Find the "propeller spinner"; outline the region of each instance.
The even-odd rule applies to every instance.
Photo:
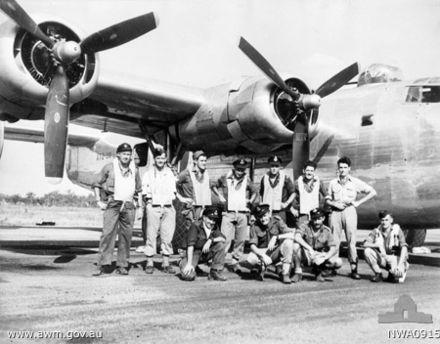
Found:
[[[153,12],[136,17],[111,26],[90,35],[81,42],[68,41],[59,37],[47,36],[34,21],[15,0],[0,0],[0,9],[7,15],[21,28],[39,40],[46,46],[50,53],[43,56],[47,59],[47,65],[54,63],[55,73],[50,83],[46,102],[45,121],[45,176],[59,182],[63,177],[68,128],[70,103],[69,102],[69,78],[64,71],[84,54],[90,54],[113,48],[126,43],[156,28],[158,24],[158,18]]]
[[[239,47],[246,56],[281,89],[286,93],[287,98],[293,105],[296,110],[294,115],[288,120],[286,124],[294,123],[294,130],[292,148],[292,154],[294,174],[294,178],[300,175],[303,166],[305,161],[309,160],[310,151],[309,132],[309,119],[306,111],[310,109],[316,118],[321,99],[334,92],[344,85],[359,73],[359,68],[358,63],[354,63],[338,73],[321,85],[314,94],[301,94],[298,90],[287,85],[281,77],[272,66],[251,44],[242,37],[240,37]]]

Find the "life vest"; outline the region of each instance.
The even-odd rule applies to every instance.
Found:
[[[226,178],[228,190],[228,210],[233,211],[247,211],[246,203],[246,199],[247,179],[246,175],[244,176],[242,182],[238,181],[235,177],[232,176],[232,171]]]
[[[193,185],[194,195],[195,201],[194,205],[199,206],[204,206],[212,204],[211,196],[210,181],[208,171],[204,171],[203,178],[199,181],[195,174],[192,170],[189,170],[190,177]]]
[[[300,204],[300,214],[305,214],[309,215],[311,210],[319,207],[319,196],[320,182],[319,178],[315,176],[312,191],[308,192],[305,188],[305,184],[303,180],[303,176],[298,177],[299,202]]]
[[[268,174],[264,175],[263,179],[264,187],[264,191],[262,199],[263,204],[269,204],[271,211],[277,211],[281,210],[282,196],[283,189],[286,177],[283,171],[279,171],[279,179],[277,185],[274,187],[271,186],[270,179]]]
[[[133,197],[135,192],[135,176],[136,170],[133,162],[130,163],[129,168],[130,172],[127,176],[123,176],[119,163],[119,161],[116,157],[113,161],[113,165],[115,181],[114,190],[114,200],[127,202],[128,201],[133,201]]]

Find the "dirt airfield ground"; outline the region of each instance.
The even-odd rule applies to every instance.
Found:
[[[228,282],[208,281],[206,277],[200,277],[193,283],[180,281],[176,276],[166,275],[156,270],[152,276],[143,272],[144,256],[133,253],[131,260],[134,264],[128,277],[112,274],[99,277],[91,277],[97,254],[32,255],[0,250],[0,343],[248,343],[334,343],[439,342],[439,339],[389,339],[389,332],[397,329],[424,330],[440,334],[440,268],[413,264],[405,284],[370,283],[371,272],[364,262],[360,265],[361,281],[354,281],[348,278],[348,265],[344,265],[338,276],[325,283],[306,280],[296,285],[283,285],[273,276],[261,282],[227,272]],[[418,311],[433,314],[434,324],[378,324],[378,314],[392,311],[396,300],[403,294],[409,294],[418,305]],[[17,339],[18,331],[29,331],[27,335],[42,336],[42,331],[49,331],[44,336],[56,335],[65,337],[54,339]],[[79,338],[87,332],[88,338]],[[97,335],[103,338],[89,338]]]

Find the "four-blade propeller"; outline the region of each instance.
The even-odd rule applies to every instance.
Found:
[[[0,9],[5,13],[21,28],[42,41],[53,54],[56,72],[50,84],[46,103],[45,120],[45,175],[58,181],[62,179],[63,173],[69,121],[69,80],[65,72],[65,68],[76,60],[83,54],[89,54],[113,48],[126,43],[156,28],[159,22],[153,12],[133,18],[111,26],[90,35],[81,42],[68,41],[47,36],[15,0],[0,0]],[[307,112],[312,113],[316,117],[320,103],[320,99],[334,92],[352,79],[359,72],[358,63],[352,64],[325,82],[312,94],[302,94],[295,88],[288,86],[272,66],[251,44],[241,37],[239,47],[247,57],[283,91],[298,111],[291,120],[294,124],[292,154],[295,177],[301,170],[304,162],[309,159],[309,120]]]
[[[309,133],[309,117],[306,111],[311,110],[317,117],[317,112],[320,105],[320,99],[334,92],[344,85],[359,73],[358,63],[354,63],[335,75],[320,86],[314,94],[302,94],[296,89],[289,86],[285,82],[271,65],[251,44],[242,37],[240,37],[239,47],[246,56],[283,91],[290,96],[295,108],[299,110],[292,118],[291,122],[295,122],[292,147],[292,159],[295,179],[300,174],[304,163],[309,159],[310,150]]]
[[[45,120],[45,176],[56,182],[61,181],[63,176],[69,117],[69,80],[65,72],[66,68],[83,54],[90,54],[120,46],[156,28],[159,21],[153,12],[133,18],[114,25],[90,35],[80,43],[47,36],[34,21],[15,0],[0,0],[0,9],[6,14],[21,28],[43,42],[52,53],[51,63],[56,63],[56,72],[50,84],[46,103]]]

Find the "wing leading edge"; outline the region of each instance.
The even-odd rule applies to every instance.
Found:
[[[197,111],[204,101],[203,90],[154,80],[128,78],[126,77],[111,76],[106,78],[100,78],[97,87],[91,97],[76,105],[72,109],[72,122],[76,124],[135,137],[144,137],[166,128],[191,116]]]

